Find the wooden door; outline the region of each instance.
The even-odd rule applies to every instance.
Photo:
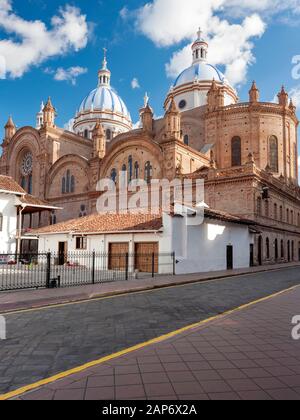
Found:
[[[128,254],[129,250],[129,244],[127,243],[110,243],[109,246],[109,261],[108,266],[109,270],[125,271],[126,269],[126,254]]]
[[[159,244],[154,242],[155,243],[135,243],[135,269],[141,272],[152,273],[153,267],[153,253],[154,255],[154,273],[158,273],[158,262]]]

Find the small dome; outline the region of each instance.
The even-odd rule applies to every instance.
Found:
[[[82,102],[79,111],[80,112],[99,110],[104,111],[111,111],[120,114],[124,116],[131,121],[131,117],[129,112],[124,102],[114,89],[109,86],[99,86],[88,94]]]
[[[196,80],[203,81],[210,81],[215,80],[222,83],[230,85],[229,83],[223,74],[214,66],[204,61],[195,63],[190,67],[186,69],[179,75],[174,84],[174,88],[188,83],[190,83]]]

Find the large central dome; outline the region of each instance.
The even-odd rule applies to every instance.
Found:
[[[100,85],[95,89],[90,92],[83,100],[80,107],[79,112],[92,111],[98,110],[105,111],[110,111],[124,116],[131,121],[131,117],[129,112],[124,102],[114,89],[112,87]]]
[[[111,140],[117,135],[129,131],[132,127],[132,122],[130,114],[124,102],[114,89],[110,86],[111,72],[107,69],[106,49],[102,67],[98,74],[98,86],[89,93],[83,100],[77,113],[74,121],[73,130],[78,134],[88,138],[92,138],[92,132],[97,122],[100,121],[106,133],[107,142]]]

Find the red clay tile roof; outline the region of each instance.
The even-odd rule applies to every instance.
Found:
[[[92,233],[119,232],[148,231],[157,231],[161,229],[162,225],[162,217],[158,215],[140,214],[96,214],[85,217],[71,220],[54,225],[34,230],[31,231],[31,234],[48,234],[72,232],[85,234]]]
[[[0,175],[0,190],[8,191],[9,192],[22,194],[26,194],[26,193],[20,185],[12,178],[8,176]]]

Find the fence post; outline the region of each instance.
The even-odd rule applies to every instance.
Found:
[[[95,258],[96,256],[95,251],[93,251],[92,256],[92,284],[95,284]]]
[[[172,253],[173,261],[173,274],[175,277],[176,273],[176,257],[175,252]]]
[[[50,288],[51,274],[51,254],[49,251],[47,254],[47,260],[46,277],[46,288]]]
[[[155,253],[152,253],[152,278],[154,278],[155,274]]]
[[[126,275],[126,281],[128,280],[129,276],[129,255],[130,254],[126,253],[126,272],[125,277]]]

